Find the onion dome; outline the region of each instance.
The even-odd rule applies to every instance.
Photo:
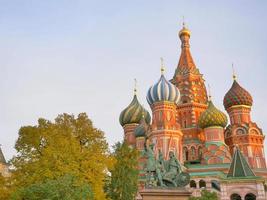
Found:
[[[121,112],[119,120],[121,125],[124,126],[125,124],[140,123],[141,119],[142,119],[142,115],[144,115],[145,122],[149,124],[151,120],[151,117],[148,111],[144,109],[142,105],[139,102],[135,93],[132,102]]]
[[[145,137],[148,129],[148,124],[147,124],[145,119],[144,116],[144,114],[141,120],[141,123],[135,128],[134,133],[134,134],[136,138],[141,137]]]
[[[253,101],[252,97],[248,91],[247,91],[242,87],[239,84],[235,79],[235,75],[234,77],[234,80],[232,86],[229,91],[228,91],[224,97],[224,101],[223,102],[225,109],[227,109],[233,106],[237,105],[241,105],[252,106]]]
[[[225,114],[216,108],[212,102],[213,101],[209,101],[208,103],[208,107],[200,116],[199,121],[199,125],[201,128],[205,128],[213,126],[217,126],[224,127],[227,125],[227,118]]]
[[[164,70],[163,65],[162,63],[161,73],[162,72],[161,76],[158,82],[154,85],[149,88],[147,95],[147,101],[149,104],[150,105],[154,104],[155,102],[166,101],[173,102],[177,105],[180,99],[180,93],[177,87],[167,80],[166,79],[163,74]]]
[[[180,99],[180,93],[178,89],[178,88],[168,81],[166,79],[163,74],[161,76],[158,82],[154,85],[149,88],[147,95],[147,102],[151,105],[156,102],[165,101],[173,102],[177,105]]]
[[[191,34],[190,30],[185,27],[185,23],[183,23],[183,28],[180,30],[179,35],[180,39],[183,35],[187,35],[189,38]]]

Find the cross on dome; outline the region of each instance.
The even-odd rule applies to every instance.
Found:
[[[134,82],[134,95],[138,94],[137,93],[137,79],[135,77]]]
[[[161,59],[161,74],[163,75],[165,70],[164,61],[164,60],[161,56],[160,61]]]
[[[237,79],[234,67],[234,64],[232,62],[232,68],[233,76],[233,80],[236,80]]]

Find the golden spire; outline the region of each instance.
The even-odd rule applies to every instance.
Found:
[[[179,35],[180,39],[182,35],[188,35],[190,38],[191,33],[190,33],[189,29],[186,28],[186,26],[184,17],[183,15],[182,28],[179,33]]]
[[[234,68],[234,64],[232,62],[232,68],[233,76],[233,80],[236,80],[237,79]]]
[[[138,94],[137,93],[137,81],[135,77],[134,82],[134,95]]]
[[[165,70],[164,61],[162,57],[160,58],[161,62],[161,74],[163,75]]]

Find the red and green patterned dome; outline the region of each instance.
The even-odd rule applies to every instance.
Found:
[[[248,91],[247,91],[242,87],[239,84],[235,79],[234,81],[231,88],[230,89],[226,94],[224,98],[224,105],[225,109],[227,109],[233,106],[237,105],[241,105],[252,106],[253,101],[252,97]]]
[[[211,100],[210,102],[209,100],[208,104],[208,108],[200,115],[199,121],[199,125],[201,128],[205,128],[213,126],[217,126],[224,127],[227,125],[227,118],[225,114],[215,107]]]

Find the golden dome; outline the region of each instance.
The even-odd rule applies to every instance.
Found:
[[[191,32],[190,31],[190,30],[186,28],[184,24],[183,23],[183,28],[181,29],[179,33],[179,35],[180,39],[182,35],[188,35],[190,37]]]

